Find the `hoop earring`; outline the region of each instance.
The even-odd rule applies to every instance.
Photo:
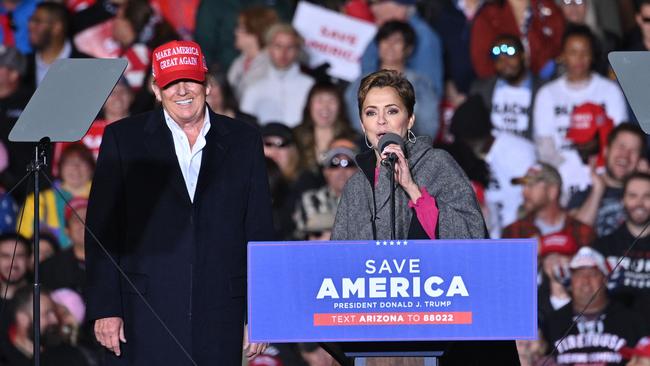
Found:
[[[364,138],[366,146],[370,149],[374,148],[373,147],[371,143],[369,141],[366,134],[364,134]]]
[[[414,133],[413,133],[411,129],[408,129],[407,136],[407,140],[412,143],[414,144],[416,142],[417,138]]]

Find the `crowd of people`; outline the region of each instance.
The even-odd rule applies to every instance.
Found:
[[[194,40],[202,47],[208,69],[206,102],[211,110],[260,129],[272,202],[275,240],[327,240],[389,235],[353,208],[364,204],[367,186],[382,171],[369,168],[380,133],[372,125],[374,115],[362,108],[366,99],[381,100],[372,89],[392,86],[408,109],[408,94],[392,72],[371,80],[363,78],[378,70],[392,70],[407,79],[415,92],[409,111],[384,111],[404,125],[402,137],[412,143],[408,158],[418,157],[418,171],[400,181],[404,209],[396,216],[405,223],[402,235],[412,235],[414,214],[424,224],[415,226],[420,238],[537,238],[539,245],[539,341],[517,341],[521,365],[650,365],[650,168],[647,136],[638,125],[607,61],[607,53],[616,50],[650,51],[650,0],[310,0],[317,5],[376,25],[377,33],[359,60],[361,73],[355,81],[330,77],[327,65],[309,68],[302,35],[291,23],[297,0],[0,0],[0,295],[0,365],[29,365],[32,358],[31,295],[33,221],[41,220],[40,257],[42,271],[41,320],[44,365],[97,365],[104,355],[93,334],[93,319],[85,318],[85,256],[83,223],[104,129],[113,122],[156,108],[157,91],[152,81],[152,51],[170,40]],[[50,150],[51,161],[46,170],[53,179],[40,194],[40,218],[33,215],[34,196],[26,186],[13,189],[22,180],[33,154],[31,144],[10,142],[8,135],[52,63],[61,58],[120,57],[129,61],[126,70],[83,139],[76,143],[54,143]],[[249,365],[332,365],[332,357],[314,344],[277,344],[250,361]],[[453,166],[450,155],[465,175],[432,178],[442,166]],[[482,221],[454,216],[470,212],[484,218],[485,227],[475,226]],[[479,206],[462,199],[473,190]],[[468,220],[467,227],[458,227],[457,220]]]

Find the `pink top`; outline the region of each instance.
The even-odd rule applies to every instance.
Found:
[[[425,187],[420,187],[420,191],[422,195],[414,204],[411,200],[408,203],[409,207],[415,209],[417,219],[429,237],[431,239],[435,239],[435,233],[438,219],[439,211],[436,205],[435,198],[429,194]],[[376,187],[379,176],[379,166],[375,170],[375,177],[374,181]]]

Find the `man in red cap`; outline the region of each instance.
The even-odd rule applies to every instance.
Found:
[[[613,120],[607,116],[606,112],[602,106],[588,102],[575,107],[572,112],[569,126],[566,136],[574,145],[585,164],[595,164],[595,168],[603,168],[605,161],[604,153],[607,143],[607,139],[614,126]],[[592,161],[589,160],[596,159]]]
[[[626,219],[622,204],[623,186],[625,178],[636,171],[640,160],[646,149],[646,136],[637,124],[621,123],[610,131],[606,138],[603,150],[603,169],[598,169],[594,166],[591,170],[591,185],[585,189],[574,192],[567,205],[572,216],[586,224],[593,226],[598,236],[604,236],[614,231]],[[604,143],[599,137],[599,145]]]
[[[527,173],[522,177],[512,179],[512,183],[523,185],[523,205],[526,215],[505,228],[502,233],[502,238],[524,238],[537,237],[539,241],[539,251],[540,267],[542,271],[542,280],[539,286],[539,318],[545,318],[553,311],[558,309],[570,302],[570,297],[561,280],[559,272],[568,262],[579,246],[585,246],[595,239],[595,233],[592,228],[572,218],[559,202],[562,189],[562,180],[556,169],[548,164],[539,162],[528,169]]]
[[[211,89],[204,80],[207,70],[202,51],[197,43],[186,41],[172,41],[155,49],[152,55],[153,91],[161,107],[151,112],[127,118],[109,125],[104,134],[88,206],[87,225],[95,235],[86,234],[87,289],[87,318],[95,321],[95,333],[99,342],[111,351],[106,363],[114,365],[239,365],[241,361],[246,313],[246,242],[272,239],[271,204],[261,137],[258,131],[244,123],[213,113],[204,102]],[[243,342],[248,357],[260,352],[265,346]]]

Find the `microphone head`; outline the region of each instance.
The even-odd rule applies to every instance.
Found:
[[[397,134],[393,133],[386,133],[380,138],[378,143],[379,149],[381,153],[388,145],[393,144],[399,145],[403,150],[404,148],[404,141],[402,137]]]

